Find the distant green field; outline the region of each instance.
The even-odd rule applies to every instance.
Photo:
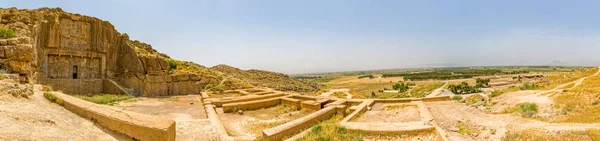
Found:
[[[344,76],[356,76],[377,74],[381,74],[385,77],[406,77],[407,79],[418,80],[426,80],[430,79],[439,80],[470,78],[478,76],[483,76],[501,74],[516,74],[525,72],[528,73],[536,73],[559,72],[570,72],[579,70],[590,67],[568,66],[482,66],[480,67],[460,67],[438,68],[418,68],[396,69],[383,70],[361,71],[340,72],[318,73],[292,75],[293,78],[319,83],[325,83]]]

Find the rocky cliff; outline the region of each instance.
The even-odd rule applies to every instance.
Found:
[[[0,39],[0,67],[5,70],[16,73],[39,83],[62,87],[92,87],[103,82],[95,80],[112,80],[122,86],[130,89],[130,93],[145,96],[177,95],[198,93],[207,89],[229,89],[246,88],[258,86],[269,87],[280,90],[305,91],[313,91],[318,89],[318,85],[293,79],[283,74],[257,70],[246,71],[220,66],[209,68],[190,62],[173,59],[169,56],[153,49],[151,45],[135,40],[130,40],[128,35],[118,32],[110,22],[93,17],[64,12],[59,8],[43,8],[32,10],[12,8],[0,8],[0,28],[7,28],[13,30],[18,36],[17,38],[5,39]],[[74,93],[83,93],[86,89],[73,90]]]

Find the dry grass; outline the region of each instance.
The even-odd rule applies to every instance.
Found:
[[[343,119],[344,117],[340,115],[336,115],[330,119],[322,122],[317,125],[313,126],[310,130],[311,131],[302,138],[297,140],[306,141],[362,141],[363,137],[361,133],[353,132],[349,131],[344,128],[337,125],[337,123]]]
[[[535,83],[541,86],[540,90],[547,90],[552,89],[562,84],[574,81],[580,78],[592,75],[598,71],[598,68],[589,68],[581,70],[572,72],[562,72],[550,73],[548,77],[543,78],[537,82]]]
[[[330,95],[338,98],[346,98],[347,95],[343,92],[336,92]]]
[[[590,136],[590,139],[591,137],[593,141],[600,141],[600,131],[597,129],[588,129],[587,131],[589,136]]]
[[[539,129],[533,128],[531,129],[515,131],[509,130],[509,132],[501,139],[504,141],[575,141],[588,140],[592,140],[592,139],[588,132],[582,131],[571,131],[551,132],[543,129]]]
[[[408,107],[413,108],[419,108],[415,105],[401,104],[403,105],[399,105],[387,106],[385,110],[392,110],[403,109]]]
[[[126,95],[107,94],[99,94],[97,95],[93,95],[89,96],[85,95],[75,95],[75,97],[91,102],[98,104],[103,104],[112,105],[120,101],[126,100],[134,97]]]
[[[458,130],[457,132],[463,135],[469,136],[472,137],[474,136],[476,132],[480,132],[475,128],[474,128],[472,123],[464,122],[460,122],[456,124],[456,128],[458,128]]]
[[[484,97],[479,94],[475,94],[466,98],[465,99],[465,103],[469,104],[467,105],[471,105],[478,106],[484,104],[485,100],[484,101]]]
[[[555,103],[554,108],[557,108],[561,110],[561,115],[550,121],[555,122],[582,123],[596,123],[600,122],[600,116],[589,116],[592,115],[600,115],[600,105],[598,104],[600,96],[600,75],[597,76],[589,77],[584,81],[577,87],[573,88],[566,92],[560,93],[554,98]]]
[[[408,91],[401,93],[383,93],[378,91],[386,89],[392,89],[392,85],[398,82],[404,80],[400,77],[381,78],[367,79],[358,79],[358,76],[346,76],[325,83],[328,87],[333,89],[340,88],[349,88],[351,93],[354,98],[379,98],[383,99],[392,98],[422,97],[423,97],[430,93],[434,90],[442,86],[444,84],[440,82],[428,81],[416,81],[410,83],[416,83],[416,86],[412,86]],[[371,93],[376,92],[376,96],[372,97]]]

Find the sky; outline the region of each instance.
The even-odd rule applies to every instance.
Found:
[[[33,9],[41,7],[59,7],[68,12],[84,14],[109,21],[122,33],[127,33],[130,38],[151,44],[155,49],[176,59],[190,61],[209,67],[220,64],[225,64],[244,69],[260,69],[291,74],[325,72],[424,67],[519,65],[562,65],[595,66],[600,63],[600,7],[600,1],[586,0],[563,1],[553,0],[505,0],[501,1],[459,0],[454,1],[442,0],[382,0],[378,1],[336,0],[150,0],[2,0],[0,7],[13,7]]]

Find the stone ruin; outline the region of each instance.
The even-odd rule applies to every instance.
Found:
[[[211,124],[218,128],[218,135],[224,140],[232,140],[219,119],[220,114],[237,111],[235,109],[254,110],[284,104],[293,106],[299,109],[304,108],[316,111],[289,122],[262,131],[262,135],[265,140],[278,140],[293,135],[337,114],[342,114],[345,118],[340,124],[351,130],[381,134],[392,134],[424,130],[434,132],[438,140],[447,140],[445,132],[438,127],[425,106],[424,102],[443,100],[450,100],[448,96],[431,98],[382,100],[364,99],[343,99],[328,97],[317,97],[286,93],[278,91],[272,92],[248,92],[251,90],[239,90],[242,96],[230,97],[214,97],[205,92],[201,92],[205,86],[221,81],[223,78],[197,73],[174,73],[170,71],[169,56],[156,52],[150,45],[137,41],[130,40],[127,34],[120,33],[108,22],[97,18],[64,12],[59,8],[42,8],[34,10],[0,9],[0,28],[10,28],[15,30],[20,38],[0,39],[0,68],[20,75],[23,80],[47,85],[70,94],[115,93],[144,96],[153,96],[195,94],[202,93],[201,98]],[[91,103],[59,93],[53,94],[63,101],[61,105],[74,112],[99,123],[108,128],[139,139],[155,139],[158,135],[166,140],[175,140],[175,121],[168,119],[156,118],[152,116],[113,109]],[[351,119],[367,111],[376,103],[410,103],[418,105],[422,119],[417,123],[411,123],[408,128],[399,128],[386,126],[381,123],[362,123],[352,122]],[[139,120],[139,123],[131,122],[132,119]],[[368,128],[379,126],[383,128]],[[355,126],[364,124],[369,126]]]
[[[9,28],[15,30],[20,38],[0,39],[0,68],[21,75],[24,82],[30,79],[34,82],[51,86],[56,89],[72,94],[115,93],[145,96],[176,95],[198,93],[209,83],[218,83],[221,78],[193,73],[171,73],[168,61],[169,56],[156,52],[150,45],[137,41],[130,40],[127,34],[119,33],[111,23],[92,17],[63,12],[60,8],[43,8],[32,10],[11,8],[7,9],[0,9],[0,28]],[[144,54],[136,53],[140,50],[151,54]]]

